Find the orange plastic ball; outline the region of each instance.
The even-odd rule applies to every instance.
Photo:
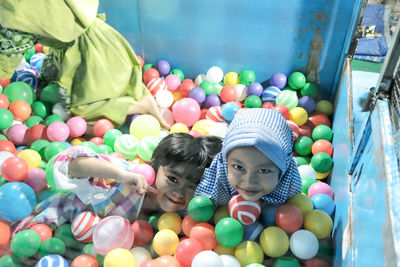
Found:
[[[142,57],[138,55],[137,54],[137,58],[140,64],[140,65],[142,69],[144,65],[144,61]]]
[[[329,141],[322,139],[315,141],[314,144],[312,146],[312,154],[314,155],[318,153],[323,152],[331,156],[332,156],[333,152],[333,148],[331,143]]]
[[[36,224],[32,226],[28,229],[35,231],[40,237],[41,241],[41,243],[47,239],[52,237],[52,231],[49,226],[48,226],[44,224]]]
[[[109,130],[114,129],[114,126],[110,120],[106,119],[101,119],[97,121],[96,122],[93,127],[93,131],[95,136],[98,137],[103,138],[104,134]]]
[[[162,256],[156,259],[155,260],[152,266],[157,267],[181,267],[181,266],[177,260],[173,257],[168,255],[164,255],[166,256]]]
[[[10,227],[8,223],[1,219],[0,220],[0,245],[8,244],[10,240]]]
[[[95,256],[87,254],[83,254],[75,258],[71,264],[71,267],[99,267],[99,264]]]
[[[190,232],[195,225],[199,223],[195,221],[190,217],[189,213],[188,215],[185,216],[182,222],[182,230],[184,234],[188,237],[190,236]]]
[[[180,94],[181,92],[182,97],[188,97],[191,90],[195,87],[196,87],[195,83],[190,79],[184,79],[181,84],[179,88]]]
[[[215,230],[213,226],[207,223],[198,223],[191,229],[190,234],[190,238],[193,238],[198,240],[203,246],[204,250],[212,250],[217,245],[217,241],[215,235]]]
[[[17,101],[12,102],[9,107],[9,109],[14,116],[14,119],[18,121],[24,121],[29,118],[30,114],[31,116],[31,110],[32,112],[30,105],[26,102],[21,100],[17,100]]]

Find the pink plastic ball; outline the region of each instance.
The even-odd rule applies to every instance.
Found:
[[[87,124],[85,120],[83,118],[79,117],[72,117],[67,121],[67,125],[69,128],[71,137],[79,137],[85,134],[85,133],[87,129]]]
[[[28,175],[27,176],[23,181],[24,182],[30,186],[35,192],[39,192],[44,189],[47,185],[46,174],[44,170],[39,168],[33,168],[28,171]]]
[[[49,140],[50,140],[54,142],[64,142],[69,136],[70,130],[69,132],[69,127],[64,122],[56,121],[49,125],[46,132]]]
[[[103,138],[98,137],[94,137],[89,140],[89,141],[95,144],[96,146],[104,144],[104,142]]]
[[[150,186],[154,183],[155,177],[155,172],[153,168],[150,165],[146,164],[138,164],[137,167],[136,165],[132,171],[135,173],[140,174],[144,176],[147,182]]]
[[[13,124],[7,131],[7,137],[9,140],[10,141],[16,145],[20,145],[24,144],[24,138],[28,128],[26,125],[22,124]]]
[[[316,182],[309,187],[308,193],[308,197],[310,198],[317,194],[321,193],[324,194],[329,195],[333,200],[334,198],[334,193],[332,189],[327,183],[321,182]]]
[[[166,84],[169,91],[176,91],[179,87],[181,83],[181,82],[178,76],[173,74],[169,74],[165,79]]]
[[[100,221],[96,226],[93,233],[93,244],[95,249],[97,253],[105,256],[109,252],[114,249],[119,248],[130,250],[133,244],[134,238],[134,233],[128,220],[120,216],[109,216]]]
[[[110,120],[106,119],[101,119],[97,121],[96,121],[93,127],[93,131],[95,136],[103,138],[104,134],[109,130],[114,129],[114,126]]]
[[[198,103],[194,99],[190,98],[183,98],[175,103],[172,107],[172,110],[174,118],[176,122],[184,123],[185,125],[189,127],[191,126],[199,120],[200,116],[200,107]]]

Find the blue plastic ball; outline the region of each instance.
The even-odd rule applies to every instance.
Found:
[[[273,226],[275,226],[276,225],[275,220],[275,214],[279,206],[270,206],[263,209],[261,214],[262,216],[262,220],[264,227]]]
[[[259,242],[259,240],[260,236],[264,229],[263,225],[259,222],[257,221],[249,225],[245,225],[243,226],[244,232],[244,240],[248,240],[252,241]]]
[[[200,104],[204,102],[206,99],[206,95],[205,91],[202,88],[198,87],[194,87],[189,93],[189,97],[195,100]]]
[[[312,113],[315,109],[316,105],[315,100],[309,96],[304,96],[300,98],[299,98],[297,106],[300,107],[304,108],[307,112],[308,114]]]
[[[8,182],[0,187],[0,218],[6,220],[4,221],[13,222],[21,220],[25,218],[31,214],[36,204],[36,198],[34,190],[28,185],[24,183],[20,182]]]
[[[59,255],[55,254],[50,254],[52,255],[48,255],[40,259],[35,266],[36,267],[69,267],[69,264],[67,260],[63,257]]]
[[[26,146],[18,146],[16,149],[16,151],[21,150],[30,149]]]
[[[247,95],[255,95],[259,97],[260,97],[263,91],[263,88],[261,84],[257,82],[254,82],[249,84],[246,90]]]
[[[36,89],[37,85],[38,85],[38,81],[36,76],[33,72],[35,71],[31,70],[29,71],[27,70],[20,72],[17,74],[16,81],[23,82],[27,83],[32,89]]]
[[[227,102],[229,103],[224,104],[222,108],[221,114],[223,118],[227,121],[232,121],[236,113],[240,108],[236,103],[232,102]]]
[[[335,204],[331,197],[328,195],[321,193],[315,195],[311,198],[312,204],[313,202],[314,209],[321,210],[325,212],[330,216],[332,215],[335,209]]]
[[[278,87],[274,86],[270,86],[265,89],[264,90],[261,95],[262,101],[263,103],[268,102],[275,102],[276,98],[280,93],[281,91]]]
[[[213,106],[220,106],[221,104],[221,102],[219,96],[215,93],[211,93],[213,94],[208,95],[205,100],[204,105],[205,108],[209,108]]]

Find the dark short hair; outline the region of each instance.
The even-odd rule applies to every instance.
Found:
[[[209,167],[215,155],[221,151],[222,145],[222,139],[216,136],[202,136],[197,138],[185,133],[174,133],[163,138],[153,153],[151,162],[150,163],[157,173],[160,166],[167,166],[172,167],[184,164],[188,164],[196,166],[196,170],[192,170],[197,172],[201,171],[200,178],[205,168]]]

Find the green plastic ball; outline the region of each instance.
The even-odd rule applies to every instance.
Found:
[[[87,141],[83,141],[85,142],[82,142],[78,145],[81,146],[82,146],[90,148],[93,150],[96,150],[96,146],[93,142]]]
[[[0,267],[23,267],[23,264],[19,258],[15,255],[6,255],[0,258]]]
[[[290,110],[296,107],[298,103],[298,98],[296,92],[289,90],[284,90],[279,93],[275,101],[277,105],[283,105],[287,107]]]
[[[252,263],[245,266],[246,267],[267,267],[265,265],[258,263]]]
[[[146,64],[144,65],[142,71],[143,69],[143,72],[150,68],[154,67],[153,66],[152,64]]]
[[[184,78],[184,72],[180,69],[174,68],[176,69],[174,69],[169,73],[172,74],[173,74],[179,77],[180,81],[182,82]]]
[[[49,103],[39,101],[35,101],[31,106],[32,110],[32,114],[40,117],[43,119],[47,117],[51,110],[51,104]]]
[[[5,178],[0,175],[0,186],[1,186],[8,182]]]
[[[220,220],[215,227],[215,235],[217,240],[222,246],[229,247],[233,247],[237,245],[242,241],[244,233],[243,227],[239,221],[233,218],[229,217]]]
[[[316,141],[322,139],[326,140],[330,142],[332,141],[333,133],[333,132],[330,127],[322,124],[314,128],[312,135],[313,140]]]
[[[109,154],[113,152],[112,148],[107,145],[105,145],[101,144],[101,145],[96,146],[95,151],[99,154]]]
[[[31,144],[30,149],[34,150],[39,153],[42,159],[46,158],[45,157],[45,149],[50,143],[49,141],[42,139],[38,139]]]
[[[162,214],[161,212],[153,214],[149,217],[148,221],[152,227],[153,229],[153,231],[158,231],[158,222],[159,218]]]
[[[150,162],[154,151],[158,145],[160,141],[159,138],[152,136],[146,136],[141,139],[140,140],[137,147],[139,156],[145,161]]]
[[[15,101],[20,100],[27,102],[30,106],[33,102],[34,98],[34,93],[32,89],[27,83],[23,82],[12,82],[14,83],[10,83],[4,90],[3,93],[8,99],[10,104]]]
[[[45,170],[46,170],[47,164],[43,159],[40,164],[40,167],[38,168]]]
[[[56,114],[51,114],[53,115],[50,115],[46,118],[44,123],[47,127],[52,123],[56,121],[64,122],[63,118],[60,116]]]
[[[93,243],[89,243],[85,245],[82,250],[82,254],[87,254],[95,256],[100,266],[102,266],[104,261],[104,256],[100,255],[101,254],[96,254],[95,249]]]
[[[111,129],[106,132],[103,137],[104,144],[110,146],[108,147],[114,148],[114,144],[116,139],[123,134],[122,133],[120,130],[116,129]]]
[[[30,60],[31,58],[36,52],[34,47],[31,47],[24,56],[25,59],[27,63],[30,63]]]
[[[299,89],[303,88],[306,83],[306,78],[304,74],[300,72],[294,72],[289,76],[288,81],[288,83],[291,88],[295,89]]]
[[[41,244],[39,252],[42,256],[45,256],[51,254],[56,254],[61,255],[61,256],[65,254],[66,247],[64,242],[59,238],[55,237],[54,237],[46,239],[42,244]]]
[[[6,136],[2,134],[0,134],[0,140],[8,140]]]
[[[35,231],[31,230],[23,230],[19,232],[13,237],[13,238],[11,242],[11,249],[14,254],[19,257],[30,257],[34,255],[39,249],[41,244],[41,240],[40,237]]]
[[[295,143],[294,146],[295,150],[299,155],[304,156],[311,154],[313,142],[312,139],[306,136],[301,136],[303,137],[298,138]]]
[[[40,95],[40,100],[46,102],[53,104],[60,102],[59,86],[57,84],[53,83],[46,86],[42,91]]]
[[[297,93],[297,90],[292,88],[288,86],[285,87],[280,91],[289,90]]]
[[[65,144],[61,142],[52,142],[46,146],[44,151],[45,159],[48,161],[53,157],[58,154],[62,151],[63,151],[67,148]]]
[[[316,257],[320,258],[328,262],[331,260],[334,253],[332,246],[327,240],[322,239],[317,241],[319,241],[319,249],[317,254]]]
[[[244,106],[247,108],[260,108],[262,105],[262,101],[259,96],[254,95],[250,95],[245,99]]]
[[[3,88],[0,84],[0,93],[4,92],[3,91]]]
[[[44,120],[40,117],[35,115],[31,116],[23,123],[29,128],[30,128],[35,125],[39,124]]]
[[[193,198],[192,199],[188,206],[188,212],[190,216],[194,221],[201,222],[206,222],[211,219],[214,214],[214,206],[212,201],[208,198],[204,196],[197,196]]]
[[[298,164],[296,165],[300,166],[303,165],[307,165],[310,163],[304,158],[306,157],[296,157],[297,162]]]
[[[71,224],[64,224],[62,225],[56,229],[55,236],[56,237],[62,240],[66,246],[67,247],[75,249],[81,249],[80,242],[76,240],[72,233],[71,226]]]
[[[303,88],[302,88],[300,92],[302,96],[309,96],[313,98],[315,98],[318,94],[318,88],[315,83],[309,82],[310,83],[306,83]]]
[[[239,75],[239,79],[240,83],[246,86],[248,86],[250,83],[255,82],[256,78],[255,72],[251,70],[242,70]]]
[[[333,111],[333,106],[331,102],[327,100],[321,100],[316,103],[315,111],[318,112],[325,114],[328,118],[329,117],[332,115]]]
[[[273,267],[301,267],[300,263],[294,258],[286,256],[278,258],[275,262],[274,261]]]
[[[207,96],[213,93],[217,93],[217,91],[214,83],[210,81],[206,80],[204,80],[200,85],[200,86],[205,92]]]
[[[311,159],[311,165],[315,170],[317,172],[321,173],[325,173],[329,171],[332,167],[332,163],[333,164],[331,156],[323,152],[322,152],[315,154]]]
[[[0,109],[0,130],[3,130],[8,128],[12,125],[14,118],[13,114],[7,109],[1,108]]]
[[[308,190],[311,185],[316,182],[318,182],[315,179],[307,177],[301,179],[302,183],[302,193],[307,194],[308,194]]]

